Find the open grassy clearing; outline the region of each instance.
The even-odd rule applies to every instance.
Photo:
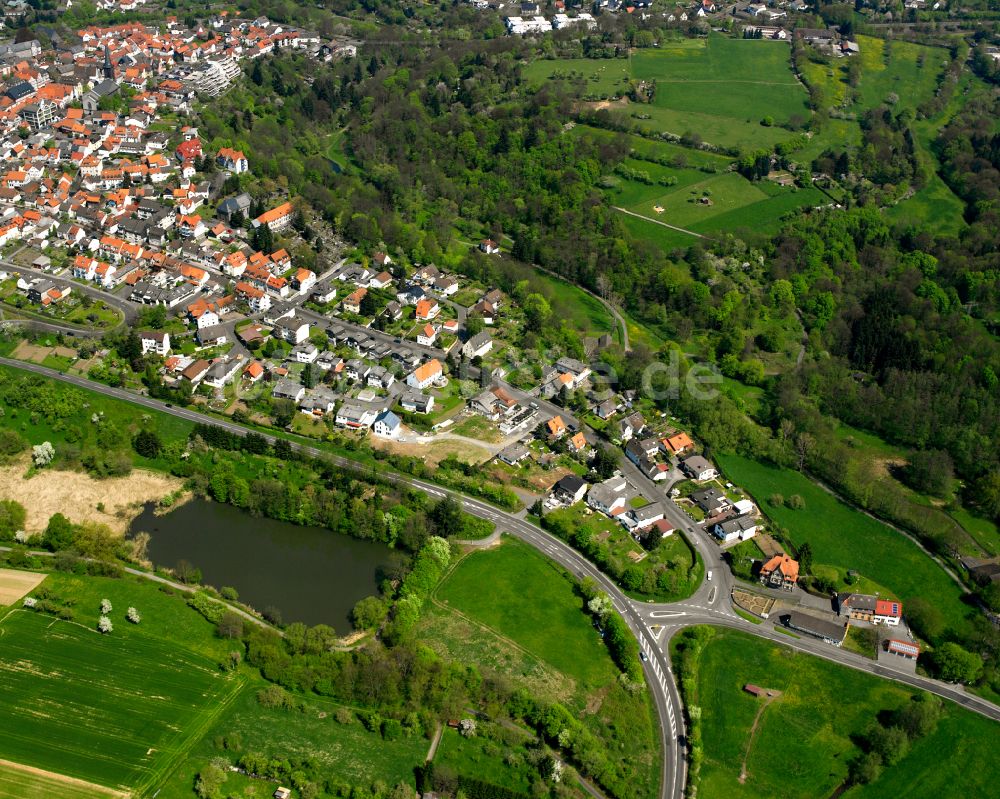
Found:
[[[568,581],[558,568],[526,546],[513,540],[504,539],[502,546],[489,551],[471,553],[443,582],[435,595],[439,601],[455,608],[517,643],[555,669],[574,679],[584,691],[599,687],[617,676],[609,657],[595,657],[601,650],[599,637],[582,611],[582,601],[574,595]],[[491,591],[483,591],[483,585],[491,585]],[[523,597],[525,601],[509,601],[515,597]],[[498,596],[504,597],[506,601],[498,601]]]
[[[636,157],[641,159],[650,158],[658,160],[663,159],[676,159],[675,166],[696,168],[705,167],[722,170],[734,161],[731,157],[709,151],[690,148],[673,142],[647,138],[634,134],[628,134],[577,124],[569,133],[576,136],[589,136],[600,141],[619,139],[623,140]]]
[[[776,232],[782,225],[782,216],[801,208],[821,206],[831,202],[830,198],[819,190],[811,187],[803,189],[774,187],[780,189],[776,194],[713,216],[705,221],[692,225],[693,230],[707,234],[719,232],[734,232],[744,228],[759,234],[763,232]],[[770,189],[771,185],[752,184],[766,191]]]
[[[800,473],[755,462],[740,456],[718,455],[717,461],[729,479],[746,489],[775,523],[785,529],[793,544],[800,545],[808,541],[812,547],[816,565],[836,568],[840,586],[848,569],[857,570],[861,575],[883,586],[904,602],[920,597],[936,605],[952,628],[962,625],[969,609],[961,600],[962,591],[938,565],[914,543],[902,534],[839,501]],[[770,498],[776,494],[788,497],[796,493],[805,500],[805,509],[797,510],[771,504]]]
[[[524,80],[533,85],[541,85],[548,81],[562,81],[581,87],[581,94],[585,97],[608,97],[620,95],[628,88],[630,79],[628,59],[598,59],[576,58],[574,59],[539,59],[524,67],[523,74]]]
[[[622,223],[635,237],[649,240],[655,242],[663,251],[668,253],[675,249],[686,249],[697,243],[698,238],[682,231],[673,230],[650,220],[642,219],[620,213],[619,217]]]
[[[541,696],[560,701],[598,737],[606,749],[620,754],[611,759],[619,792],[640,797],[652,795],[658,780],[658,758],[654,714],[647,693],[630,694],[619,684],[617,671],[597,633],[591,625],[568,576],[561,569],[525,544],[505,538],[501,546],[473,553],[464,558],[442,582],[434,598],[438,606],[421,621],[421,636],[452,655],[478,665],[483,671],[504,673],[517,683],[538,689]],[[516,768],[510,779],[517,780]]]
[[[663,189],[661,194],[646,202],[638,203],[629,209],[644,216],[684,228],[705,224],[709,219],[769,198],[762,190],[742,176],[736,173],[726,173],[721,175],[704,177],[696,182],[687,185]],[[658,214],[652,208],[653,204],[663,208],[663,212]],[[703,203],[702,199],[708,200],[711,204]]]
[[[875,723],[879,711],[899,709],[915,693],[897,684],[788,649],[738,632],[717,630],[701,654],[696,680],[705,746],[705,757],[699,794],[706,799],[762,799],[776,796],[807,799],[830,796],[846,777],[848,762],[861,751],[852,738]],[[994,750],[984,742],[997,739],[1000,729],[996,723],[946,702],[936,730],[918,740],[900,763],[887,769],[871,784],[849,790],[845,797],[908,797],[975,796],[984,799],[1000,796],[1000,788],[991,765]],[[746,682],[783,692],[762,714],[751,742],[749,733],[762,701],[742,691]],[[748,767],[745,782],[739,779],[744,756]]]
[[[73,780],[64,776],[29,768],[16,764],[0,761],[0,799],[71,799],[110,799],[127,796],[124,793],[81,781]]]
[[[115,634],[127,625],[122,605],[112,614],[116,631],[104,637],[94,629],[99,613],[96,605],[78,607],[75,623],[28,611],[12,610],[2,621],[3,646],[0,650],[0,700],[4,721],[0,728],[0,757],[109,787],[143,790],[157,783],[174,758],[185,751],[240,683],[236,678],[222,674],[215,661],[151,636],[129,636]]]
[[[368,785],[378,780],[393,786],[402,780],[412,782],[413,768],[423,762],[429,745],[425,738],[416,736],[385,741],[378,732],[368,732],[356,717],[348,723],[339,722],[335,714],[344,706],[313,696],[306,697],[303,712],[263,707],[257,700],[258,691],[268,685],[263,680],[252,680],[232,704],[217,720],[160,789],[157,799],[190,799],[196,774],[216,756],[235,761],[240,753],[255,752],[277,759],[312,758],[328,779],[347,784]],[[270,797],[276,786],[274,782],[249,779],[239,774],[230,774],[225,784],[223,796],[237,795],[246,799]],[[223,749],[218,743],[223,738],[239,743],[238,751]]]

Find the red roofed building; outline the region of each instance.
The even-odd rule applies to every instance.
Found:
[[[248,160],[243,152],[232,148],[225,147],[220,149],[217,155],[216,161],[220,168],[235,174],[240,174],[249,171],[249,164]]]
[[[178,160],[182,162],[191,161],[202,156],[202,147],[199,139],[194,138],[185,141],[178,145],[176,152]]]
[[[785,554],[780,554],[774,556],[763,565],[760,574],[760,580],[763,585],[774,588],[780,588],[791,591],[797,581],[799,574],[799,563]]]
[[[879,624],[885,624],[888,626],[898,626],[902,617],[902,604],[896,601],[878,599],[875,604],[874,623]]]
[[[252,224],[255,228],[266,224],[272,232],[278,232],[286,228],[292,223],[294,215],[294,206],[289,202],[285,202],[278,206],[265,212],[253,220]]]

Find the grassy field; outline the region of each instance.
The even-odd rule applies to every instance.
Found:
[[[529,795],[533,780],[538,772],[521,759],[513,769],[505,759],[507,747],[499,742],[482,737],[464,738],[455,729],[445,728],[434,760],[435,766],[450,769],[459,774],[473,776],[477,779]]]
[[[717,459],[727,478],[746,489],[775,523],[786,530],[793,544],[798,545],[808,541],[813,548],[815,563],[836,568],[838,578],[843,578],[849,569],[857,570],[861,575],[886,588],[904,602],[921,596],[938,607],[952,627],[962,624],[969,609],[961,602],[962,590],[917,545],[903,535],[841,502],[799,473],[758,463],[739,456],[719,455]],[[797,493],[805,500],[805,508],[800,511],[774,505],[768,500],[774,493],[787,497]]]
[[[124,794],[108,789],[80,782],[69,781],[58,775],[34,772],[0,762],[0,799],[82,799],[106,799],[125,796]]]
[[[253,752],[280,759],[311,758],[328,780],[351,785],[370,785],[378,779],[392,786],[401,781],[412,781],[413,768],[423,762],[430,743],[425,738],[414,736],[392,741],[385,740],[376,732],[368,732],[356,718],[348,724],[338,722],[335,714],[343,706],[312,696],[308,697],[303,712],[264,708],[257,700],[257,692],[267,684],[255,679],[248,684],[240,695],[222,715],[160,789],[157,799],[190,799],[196,774],[215,757],[236,760],[239,754]],[[227,778],[223,795],[253,799],[270,797],[276,786],[273,782],[252,780],[233,773]],[[238,742],[238,751],[226,751],[217,743],[223,738]]]
[[[574,679],[582,690],[595,690],[615,676],[615,669],[607,657],[593,657],[601,641],[581,609],[582,601],[575,597],[558,568],[523,544],[506,539],[502,547],[492,551],[470,554],[442,584],[437,593],[438,600],[455,608],[515,642],[560,672]],[[525,601],[498,601],[498,597],[523,597]],[[482,591],[485,584],[491,585],[491,591]]]
[[[654,793],[658,778],[658,760],[654,712],[646,693],[630,694],[618,682],[618,672],[586,614],[567,574],[524,543],[505,538],[501,547],[473,553],[464,558],[442,582],[436,594],[434,604],[421,622],[421,638],[436,648],[478,666],[485,673],[501,673],[543,697],[561,702],[600,739],[604,749],[616,752],[612,765],[617,796],[647,797]],[[473,756],[488,764],[494,783],[503,775],[493,774],[500,764],[483,752],[468,751],[453,755],[473,769]],[[511,783],[520,780],[516,766],[509,766]]]
[[[0,757],[109,787],[143,789],[154,786],[173,762],[204,730],[239,685],[238,679],[219,672],[217,662],[152,636],[118,634],[129,625],[124,618],[125,605],[118,605],[112,616],[116,631],[106,637],[96,632],[97,604],[76,607],[77,622],[62,621],[28,611],[12,610],[2,621],[0,701],[4,722],[0,727]],[[147,617],[143,623],[151,627],[158,621]]]
[[[540,85],[547,81],[564,81],[580,88],[581,95],[585,97],[607,97],[618,96],[627,90],[630,82],[629,63],[627,59],[597,59],[577,58],[552,60],[541,59],[528,64],[523,71],[524,80],[533,85]]]
[[[860,752],[853,738],[874,724],[880,711],[897,709],[909,700],[913,692],[896,684],[733,631],[717,631],[701,654],[696,682],[705,744],[705,758],[699,795],[707,799],[769,799],[776,796],[807,799],[830,796],[846,777],[848,762]],[[996,739],[1000,731],[997,724],[946,702],[941,720],[934,732],[916,741],[908,755],[867,786],[852,789],[843,795],[856,798],[901,796],[914,797],[973,796],[984,799],[1000,796],[1000,784],[996,782],[992,748],[983,742]],[[762,701],[741,690],[747,682],[783,692],[762,713],[753,737],[749,734]],[[739,778],[746,756],[746,780]]]

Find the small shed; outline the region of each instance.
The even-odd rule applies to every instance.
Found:
[[[752,695],[756,697],[764,696],[767,694],[766,690],[754,684],[748,684],[750,683],[744,685],[743,690]]]

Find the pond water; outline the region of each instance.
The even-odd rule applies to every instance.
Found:
[[[341,634],[351,631],[350,612],[357,600],[376,593],[383,570],[398,564],[404,556],[379,543],[359,540],[320,528],[300,526],[264,518],[257,518],[229,505],[196,499],[158,516],[152,503],[130,525],[129,535],[143,531],[151,535],[147,555],[156,566],[172,568],[183,559],[203,571],[203,583],[220,588],[228,585],[238,590],[241,600],[259,610],[272,606],[280,610],[284,623],[329,624]]]

